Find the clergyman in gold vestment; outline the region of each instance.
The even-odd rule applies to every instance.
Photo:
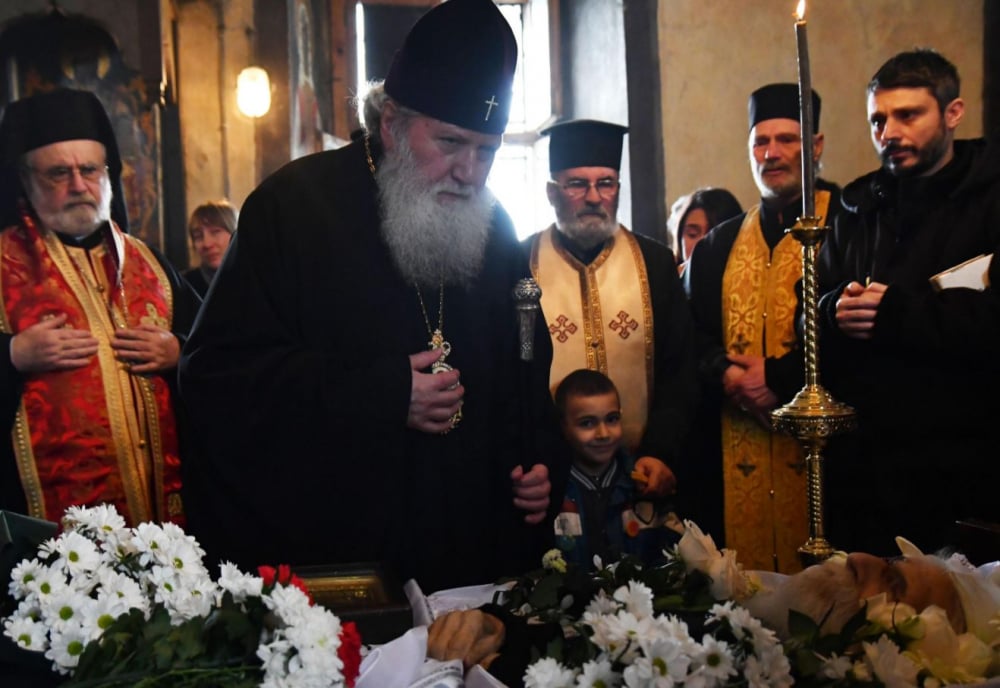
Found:
[[[794,84],[771,84],[754,91],[749,100],[749,158],[754,179],[762,201],[742,215],[718,225],[696,246],[684,278],[698,335],[699,367],[705,395],[689,451],[701,457],[696,479],[703,487],[701,501],[686,505],[685,513],[729,548],[737,551],[740,562],[747,568],[791,572],[801,567],[796,550],[808,537],[806,478],[801,449],[795,439],[770,430],[769,412],[789,399],[804,385],[803,362],[796,330],[799,282],[802,276],[801,244],[786,231],[802,214],[801,128],[799,124],[798,87]],[[815,211],[826,223],[839,206],[839,188],[818,179]],[[818,94],[812,93],[817,132],[812,137],[815,159],[820,160],[824,141],[818,130],[820,106]]]

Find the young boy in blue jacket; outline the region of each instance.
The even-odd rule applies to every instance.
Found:
[[[603,565],[613,563],[625,555],[634,555],[648,565],[660,561],[664,549],[672,547],[679,539],[679,534],[665,525],[670,510],[668,502],[639,497],[637,483],[642,483],[645,477],[634,471],[635,459],[627,454],[622,445],[622,417],[618,392],[613,382],[600,372],[582,369],[570,373],[557,387],[555,401],[564,434],[573,451],[573,461],[562,507],[554,523],[556,541],[567,561],[591,569],[595,567],[595,557],[599,557]]]

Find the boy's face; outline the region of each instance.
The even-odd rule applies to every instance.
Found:
[[[576,462],[586,469],[601,469],[610,462],[621,445],[622,435],[620,404],[617,394],[613,392],[590,396],[571,396],[567,398],[563,426],[566,437],[574,451]]]

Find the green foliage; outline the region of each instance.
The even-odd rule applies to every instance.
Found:
[[[255,655],[266,609],[259,598],[252,598],[242,605],[237,605],[227,591],[219,609],[213,611],[208,618],[195,618],[172,627],[167,610],[158,606],[148,621],[137,608],[116,619],[105,631],[99,640],[89,643],[81,656],[77,671],[64,685],[76,688],[110,688],[132,686],[139,688],[211,688],[215,687],[240,688],[259,685],[262,675],[260,664]]]

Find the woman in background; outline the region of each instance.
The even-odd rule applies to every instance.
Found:
[[[731,192],[722,188],[704,187],[678,199],[672,207],[670,226],[676,239],[674,250],[678,265],[678,274],[683,274],[684,268],[695,246],[708,232],[712,228],[723,221],[741,214],[743,210],[739,202]],[[672,221],[676,215],[676,223]]]
[[[200,260],[200,265],[185,272],[184,277],[199,294],[204,299],[213,278],[221,263],[230,242],[232,235],[236,230],[238,214],[236,207],[226,200],[203,203],[193,211],[188,224],[188,231],[194,249]]]

